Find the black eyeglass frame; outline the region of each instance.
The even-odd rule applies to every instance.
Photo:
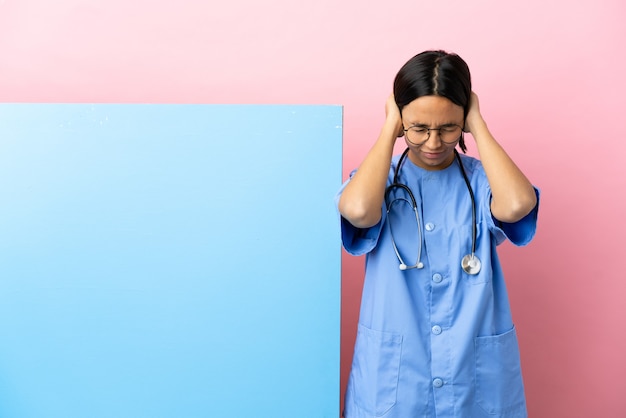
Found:
[[[412,126],[406,129],[403,129],[404,135],[408,142],[415,146],[420,146],[426,143],[430,139],[431,131],[439,131],[439,138],[441,142],[447,145],[451,145],[457,143],[462,139],[463,135],[463,127],[457,124],[447,124],[436,128],[432,128],[424,126]],[[452,127],[460,129],[460,134],[455,140],[451,141],[446,141],[442,139],[441,131]],[[414,142],[409,139],[408,131],[413,130],[426,130],[426,139],[419,143]]]

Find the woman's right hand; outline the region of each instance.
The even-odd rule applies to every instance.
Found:
[[[401,113],[395,101],[393,92],[387,99],[385,106],[386,118],[386,124],[388,124],[392,127],[396,137],[400,137],[404,136],[404,128],[402,122]]]

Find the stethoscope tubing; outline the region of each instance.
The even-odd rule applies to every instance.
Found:
[[[400,264],[399,269],[406,270],[415,268],[420,269],[425,265],[421,262],[422,242],[423,237],[420,220],[417,208],[417,202],[410,188],[399,181],[399,172],[409,152],[408,147],[401,155],[394,171],[393,182],[385,189],[385,198],[387,213],[388,217],[395,200],[403,200],[410,204],[414,211],[418,228],[419,243],[416,263],[410,266],[405,263],[399,251],[393,235],[391,221],[389,224],[392,246]],[[472,207],[472,238],[471,253],[463,257],[461,261],[461,267],[466,273],[474,275],[480,271],[481,267],[480,260],[475,256],[477,237],[477,222],[475,197],[468,177],[464,168],[458,151],[455,148],[454,153],[470,196]],[[389,196],[397,187],[404,190],[410,201],[404,198],[400,199],[394,199],[390,201]]]
[[[469,193],[472,205],[472,244],[471,253],[473,258],[475,253],[477,236],[476,210],[475,200],[474,193],[465,170],[462,163],[460,156],[456,148],[454,151],[456,159],[458,163]]]

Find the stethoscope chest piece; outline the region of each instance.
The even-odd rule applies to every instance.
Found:
[[[466,273],[471,275],[475,275],[479,273],[481,269],[481,264],[480,259],[473,254],[468,254],[462,258],[461,263],[462,268]]]

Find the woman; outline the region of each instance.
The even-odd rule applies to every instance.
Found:
[[[535,235],[539,193],[492,136],[480,112],[478,97],[472,91],[468,66],[458,55],[439,51],[426,51],[415,56],[401,68],[394,81],[393,93],[386,102],[386,118],[379,137],[360,166],[343,186],[337,197],[344,248],[353,255],[366,254],[366,272],[353,363],[347,390],[344,414],[346,418],[387,417],[527,417],[516,333],[512,319],[503,276],[495,248],[507,238],[516,245],[526,245]],[[474,137],[480,160],[459,154],[455,148],[466,149],[463,131]],[[408,148],[402,156],[392,156],[394,143],[402,136]]]

